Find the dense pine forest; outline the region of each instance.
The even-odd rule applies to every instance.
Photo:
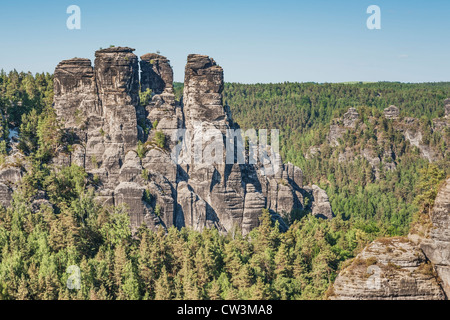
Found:
[[[379,237],[407,234],[411,225],[432,206],[439,184],[450,172],[448,148],[449,129],[433,130],[433,119],[444,117],[443,100],[450,97],[450,83],[408,84],[399,83],[337,84],[294,83],[250,85],[227,83],[224,90],[225,103],[230,106],[234,120],[243,128],[277,128],[281,130],[281,151],[283,159],[302,168],[306,184],[317,184],[327,191],[336,218],[325,220],[309,215],[309,208],[283,216],[290,229],[282,234],[265,209],[261,214],[260,225],[244,238],[239,231],[223,236],[216,230],[193,231],[186,229],[154,232],[142,227],[135,236],[130,233],[127,207],[103,208],[94,201],[95,177],[88,175],[83,168],[73,165],[60,171],[52,170],[51,159],[58,150],[70,148],[70,137],[65,136],[52,108],[53,94],[53,75],[12,72],[0,74],[0,110],[2,114],[0,134],[0,165],[25,166],[26,173],[14,195],[11,207],[0,209],[0,299],[322,299],[345,261],[353,257],[369,242]],[[423,142],[438,153],[438,160],[430,162],[400,134],[394,122],[383,117],[382,109],[394,104],[400,109],[400,120],[409,117],[418,118],[417,127],[423,134]],[[340,119],[350,106],[357,109],[363,128],[345,132],[338,146],[331,146],[327,141],[331,123]],[[347,150],[358,152],[367,146],[382,156],[387,149],[394,151],[395,159],[383,159],[380,164],[395,162],[395,170],[373,167],[365,158],[355,157],[355,161],[339,161],[339,155]],[[5,164],[4,159],[10,152],[11,132],[18,129],[20,157],[15,164]],[[67,283],[70,273],[67,268],[72,265],[80,267],[81,286],[79,290],[69,289]],[[33,205],[43,192],[49,197],[36,209]],[[182,85],[175,84],[176,96],[181,97]],[[321,150],[312,157],[312,150]]]
[[[448,127],[442,131],[432,130],[432,120],[444,116],[444,101],[450,94],[450,83],[436,83],[410,84],[381,82],[381,83],[330,84],[296,83],[247,85],[232,83],[226,84],[225,93],[226,103],[230,106],[235,121],[243,128],[277,128],[281,130],[280,146],[283,160],[289,161],[303,169],[306,184],[316,183],[328,192],[334,213],[343,219],[352,221],[354,225],[360,225],[362,230],[370,234],[395,236],[407,234],[412,216],[417,209],[413,202],[416,192],[415,187],[420,176],[419,171],[429,168],[429,161],[419,156],[419,150],[410,144],[396,128],[394,122],[383,117],[382,111],[390,105],[396,105],[400,111],[400,120],[409,117],[417,118],[417,129],[423,132],[423,142],[440,153],[441,159],[434,164],[449,174],[450,155],[448,151],[450,135]],[[381,177],[376,179],[373,168],[366,159],[358,159],[353,162],[339,160],[339,154],[351,147],[357,156],[367,145],[382,157],[383,151],[389,149],[395,154],[396,171],[380,170]],[[360,119],[365,125],[364,129],[349,131],[344,134],[342,143],[337,147],[330,146],[327,140],[332,120],[341,117],[350,107],[354,107],[358,111]],[[308,157],[312,147],[316,148],[320,147],[320,156]]]

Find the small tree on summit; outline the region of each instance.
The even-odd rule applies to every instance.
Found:
[[[164,149],[166,144],[166,138],[165,134],[161,131],[156,131],[154,140],[156,144],[159,148]]]

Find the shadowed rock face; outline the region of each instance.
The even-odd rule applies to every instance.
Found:
[[[225,129],[229,128],[228,119],[222,100],[222,92],[224,87],[223,74],[223,69],[217,65],[215,61],[207,56],[193,54],[189,55],[185,69],[185,74],[183,100],[184,106],[184,116],[186,123],[186,129],[193,129],[196,123],[213,123],[214,127],[221,129]]]
[[[139,101],[139,63],[131,48],[115,47],[97,51],[94,68],[88,59],[74,59],[62,61],[55,70],[55,108],[67,131],[73,132],[77,138],[73,152],[69,157],[61,154],[52,161],[57,165],[67,165],[75,163],[84,167],[87,172],[97,176],[101,182],[98,188],[98,200],[105,205],[126,205],[130,214],[132,231],[136,230],[141,224],[146,224],[150,229],[187,226],[196,230],[214,227],[225,233],[239,227],[245,234],[258,225],[262,209],[269,208],[274,218],[280,221],[282,230],[287,228],[278,214],[283,214],[303,207],[303,193],[313,193],[312,189],[303,189],[303,175],[301,169],[290,164],[282,164],[279,155],[275,154],[277,172],[269,175],[266,166],[260,163],[252,164],[225,163],[225,154],[215,163],[191,163],[177,164],[171,159],[170,151],[179,141],[171,135],[175,129],[186,129],[193,138],[189,143],[188,148],[198,147],[206,160],[213,156],[208,147],[208,138],[217,139],[225,151],[225,135],[227,130],[235,129],[228,109],[223,106],[222,92],[224,87],[223,69],[209,56],[193,54],[188,56],[185,72],[184,94],[181,104],[176,101],[173,92],[173,73],[167,58],[156,54],[143,55],[140,62],[141,90],[151,89],[153,94],[147,106],[142,106]],[[154,141],[158,131],[166,135],[166,147],[157,146]],[[326,198],[322,193],[316,195],[316,208],[323,208]],[[144,142],[144,151],[137,155],[138,141]],[[324,210],[323,217],[330,218]],[[209,138],[211,130],[215,133]]]
[[[169,60],[165,57],[154,53],[151,53],[141,56],[140,66],[141,68],[141,90],[145,91],[150,88],[155,94],[160,94],[165,91],[172,92],[173,88],[173,71],[170,65]]]
[[[138,140],[137,135],[137,120],[136,111],[139,101],[138,93],[139,89],[138,58],[132,53],[135,49],[119,47],[115,47],[97,51],[95,55],[95,76],[99,99],[102,107],[102,127],[96,129],[101,130],[100,135],[103,139],[104,152],[99,159],[98,155],[95,160],[101,161],[101,166],[106,169],[108,176],[108,182],[112,182],[115,186],[118,180],[118,176],[126,154],[128,152],[135,149]],[[91,159],[91,163],[96,162]]]
[[[85,113],[92,112],[98,112],[99,103],[98,98],[94,74],[94,70],[89,59],[73,58],[75,59],[65,60],[59,63],[55,70],[54,77],[54,100],[55,106],[62,106],[55,108],[57,114],[62,121],[66,128],[80,128],[84,124],[83,120]]]

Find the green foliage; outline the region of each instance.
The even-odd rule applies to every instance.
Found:
[[[83,193],[87,183],[87,174],[83,168],[76,165],[72,165],[68,167],[63,167],[59,172],[50,171],[44,180],[42,186],[46,191],[52,203],[67,203]]]
[[[142,159],[144,158],[147,151],[148,151],[146,146],[147,145],[140,141],[138,141],[137,149],[136,152],[139,158]]]
[[[173,85],[174,93],[176,101],[180,101],[183,93],[184,85],[182,82],[174,82]]]
[[[205,229],[201,232],[171,228],[165,233],[163,229],[153,232],[143,225],[133,237],[130,228],[130,220],[127,208],[118,206],[113,209],[98,206],[94,200],[94,193],[88,189],[88,178],[83,169],[76,166],[64,168],[58,173],[48,171],[48,166],[36,164],[36,168],[24,177],[24,183],[34,181],[33,188],[45,190],[54,206],[43,206],[37,211],[33,211],[28,197],[24,197],[25,187],[15,193],[12,206],[6,210],[0,210],[0,272],[1,299],[205,299],[316,299],[321,297],[335,276],[340,264],[351,255],[354,244],[346,239],[349,223],[338,218],[332,221],[327,221],[308,216],[294,222],[288,232],[280,234],[278,223],[273,223],[268,210],[264,210],[259,227],[253,230],[248,238],[237,232],[226,237],[214,229]],[[81,268],[82,287],[79,291],[66,289],[67,277],[66,269],[70,264]],[[155,205],[155,215],[161,215],[161,206]],[[144,195],[146,201],[152,202],[148,190]],[[360,230],[357,237],[369,238]]]
[[[154,213],[159,217],[161,213],[161,208],[159,204],[156,204],[155,206]]]
[[[98,161],[95,155],[94,154],[91,158],[91,163],[93,168],[96,169],[97,169],[99,165],[98,162]]]
[[[20,150],[26,154],[33,154],[34,157],[39,160],[45,162],[51,159],[54,155],[56,150],[61,144],[63,132],[53,109],[47,108],[42,114],[38,115],[37,110],[33,108],[29,114],[23,114],[20,129],[19,144],[18,146]]]
[[[148,189],[145,189],[143,195],[143,201],[148,202],[146,203],[151,204],[152,200],[152,195]]]
[[[445,171],[438,168],[438,166],[434,164],[430,164],[425,168],[419,170],[420,178],[416,186],[417,192],[418,194],[414,200],[416,205],[418,205],[420,211],[430,213],[432,208],[434,204],[435,199],[441,183],[446,177]]]
[[[28,115],[24,114],[22,115],[22,119],[20,129],[20,135],[19,148],[22,152],[27,153],[35,152],[38,147],[38,138],[36,134],[38,126],[39,118],[36,109],[32,109]]]
[[[162,131],[158,130],[160,131],[156,131],[155,134],[154,141],[157,146],[162,149],[164,149],[166,146],[166,138],[165,134]]]
[[[6,140],[2,140],[1,142],[0,140],[0,165],[4,163],[4,157],[8,154],[7,149],[7,145]]]
[[[304,184],[319,184],[328,194],[333,210],[336,215],[357,225],[369,225],[381,235],[404,235],[408,232],[413,214],[418,210],[413,201],[418,191],[414,188],[419,176],[418,171],[427,166],[428,161],[418,156],[417,149],[408,143],[400,131],[396,130],[394,122],[383,117],[382,110],[392,104],[396,105],[401,111],[400,117],[408,116],[420,118],[420,129],[428,138],[429,146],[440,151],[445,159],[438,164],[444,168],[450,168],[446,143],[450,133],[441,134],[437,130],[431,134],[431,119],[443,115],[443,100],[450,95],[450,83],[401,84],[395,83],[316,84],[310,83],[257,84],[250,85],[231,83],[226,83],[224,91],[224,99],[226,104],[230,105],[234,120],[243,128],[280,128],[280,149],[283,160],[291,162],[302,169],[304,176]],[[360,116],[359,121],[364,124],[364,129],[348,130],[344,134],[339,147],[331,147],[328,142],[329,127],[348,110],[349,106],[355,106]],[[364,158],[358,157],[366,147],[372,149],[381,160],[379,167],[375,169]],[[350,161],[341,161],[339,155],[350,149],[355,155]],[[384,170],[385,163],[395,163],[396,167],[395,171]],[[397,155],[395,159],[384,156],[385,150],[392,150]],[[313,147],[321,151],[315,156],[305,157]],[[303,216],[299,210],[286,219],[292,221],[292,216]]]
[[[37,73],[33,76],[31,73],[17,72],[16,70],[12,71],[7,74],[2,70],[0,73],[0,109],[5,118],[6,123],[16,126],[20,126],[23,114],[29,113],[32,109],[36,109],[39,115],[46,107],[51,107],[53,100],[53,76],[47,73]]]
[[[443,182],[446,178],[445,171],[438,168],[438,166],[434,164],[429,164],[428,166],[420,170],[419,171],[420,177],[415,187],[417,194],[414,201],[418,208],[413,217],[411,225],[410,232],[424,236],[432,225],[431,218],[431,212],[438,192]]]
[[[148,181],[149,181],[150,177],[150,175],[147,169],[144,168],[141,173],[141,176],[143,180]]]
[[[143,92],[141,91],[139,92],[140,104],[143,106],[147,106],[150,102],[152,98],[152,90],[148,88]]]

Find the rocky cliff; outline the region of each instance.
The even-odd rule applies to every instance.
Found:
[[[370,244],[340,272],[329,292],[329,299],[360,299],[364,300],[381,299],[394,299],[415,300],[419,299],[436,300],[448,299],[450,292],[450,178],[448,178],[438,193],[430,218],[432,224],[419,234],[413,232],[406,238],[388,238],[376,240]]]
[[[244,163],[238,161],[239,155],[233,155],[231,163],[223,150],[227,150],[229,133],[239,129],[233,122],[228,108],[223,105],[222,92],[224,87],[223,70],[211,57],[194,54],[188,56],[185,71],[184,90],[182,100],[177,102],[173,93],[173,73],[168,59],[158,54],[144,54],[140,60],[133,54],[134,49],[123,47],[114,47],[97,51],[93,68],[89,60],[77,58],[63,61],[56,67],[54,80],[55,84],[54,107],[68,134],[73,140],[71,154],[62,153],[53,161],[56,166],[76,164],[84,167],[97,183],[98,200],[105,205],[126,205],[129,211],[133,231],[144,223],[150,228],[177,226],[187,226],[197,230],[213,226],[226,233],[238,226],[245,234],[257,226],[262,209],[268,208],[281,223],[281,228],[287,228],[278,216],[303,207],[303,197],[308,194],[313,200],[314,215],[332,218],[331,207],[324,191],[319,188],[303,188],[301,169],[290,164],[282,164],[278,153],[269,147],[259,151],[267,154],[266,160],[248,161],[252,152],[247,151]],[[148,93],[150,89],[152,93],[148,103],[139,100],[139,91]]]
[[[442,285],[447,297],[450,297],[450,177],[445,183],[437,195],[431,215],[431,226],[425,238],[418,238],[411,234],[410,237],[417,243],[434,266],[436,271],[442,282]]]
[[[394,139],[389,139],[380,124],[384,121],[391,121],[392,127],[396,132],[390,132],[391,136],[398,133],[402,136],[395,140],[400,141],[405,141],[409,146],[417,148],[418,152],[422,158],[427,159],[430,163],[448,158],[448,150],[431,143],[433,135],[442,138],[446,145],[450,144],[448,132],[450,126],[450,122],[447,116],[433,119],[425,133],[421,120],[409,117],[400,117],[400,111],[398,107],[392,105],[385,109],[380,117],[369,116],[364,120],[355,108],[351,108],[339,118],[332,119],[326,143],[319,146],[311,146],[305,156],[309,159],[318,156],[330,146],[332,151],[338,150],[337,158],[338,162],[352,162],[360,157],[368,161],[373,169],[374,177],[379,180],[382,171],[391,171],[396,169],[398,159],[402,154],[399,147],[394,145]],[[443,101],[446,115],[450,99]],[[368,128],[368,124],[374,128],[371,133]]]

